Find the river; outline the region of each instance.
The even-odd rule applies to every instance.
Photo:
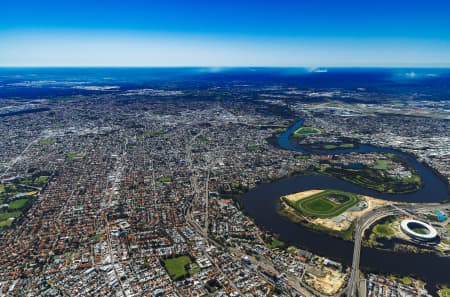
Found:
[[[423,181],[423,187],[419,191],[407,194],[385,194],[361,187],[355,184],[331,177],[318,175],[289,177],[270,183],[259,185],[242,196],[241,202],[247,213],[255,219],[257,224],[264,228],[280,235],[281,239],[313,252],[342,262],[351,265],[353,249],[353,243],[336,238],[323,233],[313,231],[301,225],[296,224],[281,216],[277,212],[279,205],[279,196],[311,189],[322,189],[331,188],[393,201],[414,202],[438,202],[448,198],[448,189],[446,184],[427,166],[419,162],[409,154],[392,149],[363,144],[354,149],[342,149],[326,151],[330,154],[341,154],[353,152],[379,152],[396,154],[408,160],[420,175]],[[450,278],[448,271],[450,264],[450,257],[442,257],[432,254],[412,254],[391,252],[370,248],[363,248],[361,252],[361,269],[366,270],[370,269],[381,272],[405,275],[414,275],[426,281],[430,292],[435,293],[435,284],[450,284]],[[308,154],[313,153],[293,144],[288,137],[296,130],[303,125],[303,120],[299,120],[287,130],[278,136],[278,144],[282,148]]]

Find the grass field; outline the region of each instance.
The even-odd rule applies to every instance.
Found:
[[[12,222],[13,221],[7,220],[2,220],[4,221],[0,221],[0,228],[3,227],[7,227],[11,226]]]
[[[329,218],[334,217],[340,214],[359,202],[359,200],[356,194],[354,194],[336,190],[325,190],[325,191],[308,197],[300,200],[293,204],[292,206],[307,216],[322,218]]]
[[[9,203],[8,208],[14,210],[20,209],[24,207],[28,201],[27,197],[22,199],[18,199],[13,201]]]
[[[10,218],[14,218],[18,217],[23,213],[20,211],[14,211],[10,212],[0,213],[0,221],[6,220]]]
[[[49,138],[39,141],[39,144],[44,145],[52,145],[56,143],[56,140],[52,138]]]
[[[21,178],[20,181],[20,183],[25,185],[29,185],[33,183],[33,178],[31,177],[24,177],[26,178]]]
[[[287,127],[280,127],[275,129],[275,133],[281,133],[286,131],[287,129]]]
[[[384,170],[386,170],[392,167],[392,163],[391,160],[385,159],[378,159],[375,164],[375,165],[372,166],[373,169]]]
[[[305,126],[301,127],[294,132],[294,136],[302,137],[315,134],[319,134],[323,131],[321,129],[313,127],[312,127]]]
[[[248,152],[255,152],[259,150],[259,147],[258,146],[250,145],[251,146],[247,146],[246,149]]]
[[[388,238],[394,235],[395,233],[395,231],[389,225],[389,223],[384,223],[386,224],[379,224],[375,226],[374,225],[373,232],[379,237],[384,237]]]
[[[416,233],[425,235],[429,233],[428,232],[427,229],[419,227],[415,228],[412,228],[412,232],[413,231]]]
[[[335,149],[340,149],[353,148],[355,145],[351,143],[344,143],[340,144],[328,144],[324,145],[324,149],[330,150]]]
[[[300,205],[305,209],[308,209],[309,211],[318,212],[328,212],[333,209],[335,208],[335,204],[326,198],[324,197],[325,198],[320,198],[307,201],[306,201]]]
[[[47,176],[42,176],[38,177],[36,180],[35,178],[35,182],[40,183],[46,183],[48,181],[49,177]]]
[[[106,235],[103,233],[98,231],[98,232],[95,233],[91,238],[92,240],[97,241],[99,239],[104,237]]]
[[[175,280],[179,279],[187,275],[188,273],[185,268],[186,265],[191,263],[190,257],[186,256],[181,256],[179,257],[173,258],[169,258],[164,260],[164,266],[172,279]]]
[[[438,292],[439,296],[442,297],[450,297],[450,288],[449,288],[445,286],[441,288]]]
[[[411,279],[409,277],[405,276],[401,278],[400,281],[405,285],[411,285],[412,283]]]
[[[17,194],[17,187],[14,185],[1,185],[0,188],[0,195],[3,197],[10,197],[16,194]]]
[[[270,248],[274,249],[275,248],[280,248],[285,246],[285,243],[282,241],[277,239],[273,239],[271,243],[270,244]]]
[[[412,176],[413,177],[398,178],[385,175],[383,169],[375,169],[371,167],[365,167],[361,169],[349,169],[334,167],[319,167],[319,172],[326,175],[336,177],[346,181],[348,181],[364,187],[384,193],[399,194],[414,192],[419,190],[422,186],[422,181],[420,176],[415,171]],[[379,164],[378,168],[380,168],[384,165]]]
[[[314,144],[306,145],[306,148],[308,148],[312,150],[326,150],[343,149],[347,149],[354,148],[356,145],[352,143],[316,143]]]
[[[71,159],[79,158],[82,156],[75,153],[70,153],[66,155],[66,158]]]
[[[170,182],[172,181],[170,177],[163,177],[159,179],[158,178],[158,182],[165,183]]]
[[[392,224],[395,220],[395,218],[393,217],[388,217],[379,221],[371,228],[371,232],[369,237],[367,240],[368,245],[372,247],[382,247],[384,243],[380,243],[379,239],[385,238],[386,239],[390,239],[394,236],[396,232]]]

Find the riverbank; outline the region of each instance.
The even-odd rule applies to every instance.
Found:
[[[305,172],[298,173],[304,176],[292,176],[266,184],[259,184],[253,189],[242,195],[240,202],[247,214],[252,217],[257,224],[263,228],[279,235],[280,239],[322,256],[350,265],[353,257],[353,244],[349,241],[310,229],[302,224],[294,223],[285,217],[279,215],[280,206],[279,198],[284,195],[314,189],[323,189],[330,188],[392,201],[417,203],[424,202],[440,202],[448,199],[448,184],[435,174],[429,166],[418,161],[410,154],[387,148],[382,148],[361,144],[357,149],[332,150],[328,154],[345,154],[351,152],[377,152],[398,154],[410,162],[423,180],[423,187],[418,191],[406,194],[391,194],[377,192],[337,178],[317,174],[311,175]],[[450,279],[436,267],[450,267],[450,258],[445,258],[432,254],[410,254],[385,251],[363,246],[361,253],[361,270],[366,271],[372,271],[380,273],[404,275],[413,275],[427,282],[427,288],[435,287],[439,284],[450,285]],[[303,124],[302,119],[275,138],[270,139],[271,143],[282,149],[290,150],[303,155],[310,155],[310,152],[292,144],[289,140],[289,135]]]
[[[378,207],[389,204],[395,204],[395,202],[387,201],[371,197],[327,189],[318,190],[314,189],[287,195],[280,197],[278,213],[288,219],[295,223],[300,224],[313,230],[322,232],[342,239],[351,241],[356,220],[363,215]],[[319,205],[311,205],[321,208],[329,204],[336,209],[327,209],[327,215],[316,216],[316,210],[309,211],[300,205],[306,203],[310,204],[318,201]],[[331,200],[327,199],[329,196]]]

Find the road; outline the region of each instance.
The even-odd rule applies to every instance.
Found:
[[[9,171],[18,161],[22,160],[23,155],[27,152],[30,147],[35,144],[41,139],[39,138],[37,138],[30,142],[26,147],[19,155],[14,158],[7,164],[5,169],[3,173],[0,176],[0,180],[6,176]]]

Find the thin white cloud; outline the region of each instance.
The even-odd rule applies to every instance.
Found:
[[[271,40],[235,38],[219,38],[212,36],[182,36],[166,34],[155,34],[141,35],[128,32],[18,32],[10,33],[0,32],[0,66],[201,66],[212,67],[211,71],[219,70],[224,66],[302,66],[318,69],[322,66],[450,66],[450,43],[433,44],[418,41],[414,43],[396,40],[318,40],[277,39]]]

